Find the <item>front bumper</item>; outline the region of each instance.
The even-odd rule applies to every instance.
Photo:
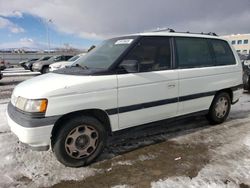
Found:
[[[57,118],[53,117],[43,117],[39,118],[31,117],[18,111],[11,103],[9,103],[6,114],[8,123],[12,132],[16,135],[21,142],[29,145],[35,150],[48,150],[51,142],[50,137],[51,139],[51,135],[52,129]]]

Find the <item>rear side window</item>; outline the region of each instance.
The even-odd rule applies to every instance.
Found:
[[[125,60],[135,60],[139,62],[140,68],[140,72],[157,71],[170,69],[171,65],[171,58],[170,41],[168,37],[143,37],[139,42],[129,53],[124,59]]]
[[[205,39],[199,38],[177,37],[175,38],[176,42],[176,46],[178,62],[178,67],[181,68],[190,68],[201,67],[214,66],[214,63],[212,58],[207,40]]]
[[[216,65],[229,65],[236,64],[236,62],[232,51],[230,47],[226,41],[220,40],[211,40],[212,48],[214,52],[216,63]]]

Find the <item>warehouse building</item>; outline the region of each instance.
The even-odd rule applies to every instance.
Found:
[[[238,53],[245,54],[250,54],[250,34],[235,34],[237,35],[233,35],[221,36],[224,38],[230,41],[233,46]]]

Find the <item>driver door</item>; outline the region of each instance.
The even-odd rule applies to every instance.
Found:
[[[143,37],[133,49],[128,54],[120,64],[120,68],[123,68],[123,63],[132,62],[137,62],[140,70],[132,73],[118,74],[118,99],[119,125],[120,129],[156,121],[175,116],[177,114],[178,98],[178,74],[176,70],[172,70],[172,61],[170,39],[169,37]]]

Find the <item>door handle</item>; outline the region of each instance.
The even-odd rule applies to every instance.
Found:
[[[173,88],[177,85],[173,84],[170,84],[169,83],[168,88]]]

